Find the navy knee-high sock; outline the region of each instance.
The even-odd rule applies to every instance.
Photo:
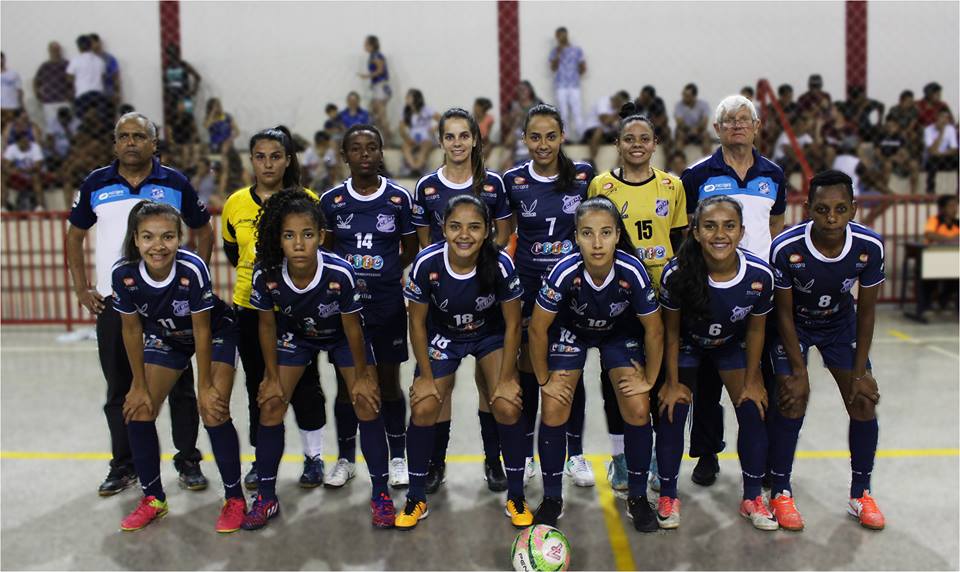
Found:
[[[657,426],[656,447],[657,462],[660,482],[660,496],[672,498],[677,498],[678,478],[684,447],[684,429],[690,406],[686,404],[675,404],[673,414],[673,422],[669,421],[666,411],[661,415]]]
[[[153,496],[162,501],[166,499],[162,486],[160,471],[160,452],[159,441],[155,421],[131,421],[126,425],[131,448],[134,465],[144,496]]]
[[[568,458],[574,456],[583,454],[582,438],[585,420],[585,390],[582,375],[575,389],[572,401],[570,415],[567,422],[566,438],[567,442],[567,454]]]
[[[258,494],[265,499],[276,499],[276,482],[279,465],[283,454],[285,429],[283,423],[273,426],[267,426],[260,424],[258,431],[258,445],[256,449],[256,462],[258,478]]]
[[[799,436],[803,421],[803,416],[796,419],[786,418],[774,407],[769,408],[767,415],[771,417],[767,425],[769,433],[769,458],[767,463],[771,476],[771,489],[773,497],[784,491],[792,493],[791,480],[792,467],[794,460]]]
[[[435,428],[433,446],[430,462],[434,465],[445,463],[446,456],[450,437],[451,421],[436,422]]]
[[[382,414],[389,448],[389,454],[391,458],[404,458],[406,446],[406,401],[402,398],[397,400],[384,401]]]
[[[539,426],[539,440],[538,444],[541,464],[541,468],[545,497],[562,497],[562,479],[566,448],[566,424],[554,427],[549,426],[541,422]]]
[[[367,421],[359,420],[360,445],[373,485],[371,499],[377,499],[381,493],[389,495],[387,488],[388,468],[388,455],[387,442],[383,416],[379,415],[373,420]]]
[[[525,427],[523,421],[520,420],[510,425],[500,423],[496,424],[503,453],[503,461],[508,483],[508,497],[512,498],[524,496],[524,485],[523,481],[525,460]]]
[[[407,499],[426,500],[425,481],[428,471],[428,467],[435,438],[435,425],[423,426],[417,426],[411,421],[407,429],[407,447],[409,484]]]
[[[480,423],[481,436],[484,453],[486,460],[493,462],[499,461],[501,455],[502,441],[502,437],[498,430],[498,425],[492,413],[478,410],[478,415]]]
[[[534,457],[535,432],[537,425],[536,420],[539,406],[540,388],[534,373],[518,371],[522,392],[522,414],[526,435],[526,457]]]
[[[634,425],[624,421],[624,450],[628,476],[628,496],[633,497],[646,497],[648,475],[653,441],[652,426],[650,422],[644,425]]]
[[[223,482],[225,498],[243,498],[243,492],[241,488],[241,471],[239,441],[237,432],[231,418],[217,426],[204,426],[211,441],[211,447]]]
[[[859,498],[863,496],[864,491],[870,489],[870,482],[878,441],[878,420],[875,418],[868,421],[858,421],[850,418],[848,439],[851,456],[851,463],[852,475],[850,493],[850,498]]]
[[[768,446],[766,427],[761,418],[756,405],[751,401],[747,401],[735,409],[739,425],[737,445],[743,479],[743,499],[753,499],[761,495],[761,484],[766,468],[766,458]]]
[[[335,423],[337,432],[338,452],[338,457],[343,458],[351,462],[355,462],[356,454],[356,438],[358,426],[358,421],[352,404],[335,401],[334,408]]]

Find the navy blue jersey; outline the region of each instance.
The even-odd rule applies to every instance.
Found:
[[[546,275],[555,263],[577,249],[574,237],[575,225],[575,212],[581,201],[586,199],[589,184],[594,176],[594,169],[587,163],[575,162],[576,173],[574,187],[561,192],[556,190],[556,177],[548,178],[535,174],[532,161],[505,172],[503,178],[510,207],[517,214],[517,245],[515,257],[519,274],[526,278],[540,279]]]
[[[428,331],[437,333],[452,340],[470,340],[493,334],[503,334],[505,326],[500,304],[520,297],[523,291],[509,255],[500,250],[498,261],[501,279],[497,280],[495,291],[484,295],[480,293],[475,270],[466,275],[456,274],[451,268],[448,261],[448,244],[444,242],[432,244],[418,253],[404,289],[404,295],[411,301],[429,305],[428,316]]]
[[[637,317],[655,312],[659,307],[655,291],[643,263],[630,254],[617,250],[611,271],[602,285],[596,286],[587,273],[582,257],[579,252],[570,255],[557,262],[545,280],[537,296],[537,305],[552,313],[559,313],[554,323],[571,331],[587,343],[599,340],[612,332],[637,331],[638,327]]]
[[[845,243],[841,252],[836,258],[828,258],[817,250],[811,239],[812,221],[790,228],[776,237],[772,245],[771,263],[775,270],[777,288],[793,290],[794,313],[797,326],[808,328],[822,328],[844,325],[855,311],[853,296],[850,291],[859,280],[862,287],[876,286],[885,280],[883,238],[873,230],[851,221],[847,226]]]
[[[381,176],[381,184],[377,191],[367,196],[359,194],[353,187],[351,178],[323,194],[320,199],[320,204],[326,220],[326,231],[335,235],[334,252],[353,266],[356,279],[356,288],[365,311],[395,311],[403,305],[402,290],[402,270],[399,254],[402,237],[416,232],[411,223],[412,200],[408,191]]]
[[[213,294],[208,268],[201,258],[193,252],[181,249],[176,252],[174,263],[169,275],[161,281],[155,281],[150,277],[143,261],[129,262],[122,260],[115,264],[112,271],[112,282],[114,305],[117,311],[124,314],[140,313],[144,332],[187,343],[193,342],[192,314],[213,309],[210,326],[215,329],[226,311],[226,305]]]
[[[774,274],[769,265],[761,259],[738,247],[738,273],[727,282],[718,283],[709,278],[710,318],[706,320],[694,320],[682,315],[681,335],[702,348],[711,348],[730,342],[741,343],[746,338],[746,323],[748,315],[765,315],[773,309]],[[665,268],[661,280],[660,301],[664,308],[671,310],[682,310],[670,291],[670,280],[677,268],[677,259],[673,258]]]
[[[463,183],[453,183],[443,176],[443,166],[436,171],[420,179],[415,189],[413,224],[420,227],[428,226],[430,231],[430,242],[438,242],[444,239],[442,230],[444,211],[448,202],[452,197],[463,194],[473,194],[473,177]],[[494,219],[508,219],[512,214],[506,198],[503,179],[495,172],[487,171],[482,190],[479,197],[488,207]]]
[[[351,265],[341,258],[329,252],[317,250],[318,268],[312,281],[303,289],[297,288],[288,274],[285,259],[278,280],[268,276],[258,263],[254,266],[253,283],[250,302],[258,310],[277,310],[278,320],[278,335],[282,339],[286,333],[323,345],[339,341],[344,337],[341,315],[357,312],[362,309],[356,289],[354,274]]]

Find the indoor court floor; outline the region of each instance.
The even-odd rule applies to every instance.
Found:
[[[430,516],[411,532],[374,530],[370,525],[367,469],[360,463],[356,478],[341,490],[301,490],[296,483],[303,462],[293,418],[287,418],[287,445],[278,488],[283,513],[264,530],[219,536],[213,529],[221,498],[220,479],[212,459],[202,464],[212,486],[201,493],[177,489],[167,412],[159,420],[164,477],[171,514],[138,533],[119,532],[119,520],[135,506],[139,492],[135,487],[111,498],[99,498],[95,490],[107,471],[109,440],[101,408],[105,389],[93,341],[57,343],[62,328],[6,327],[2,330],[2,402],[0,424],[0,568],[11,569],[147,570],[295,569],[510,569],[509,549],[516,532],[503,514],[502,495],[488,492],[483,481],[472,361],[466,362],[455,392],[453,426],[446,485],[429,499]],[[721,474],[714,487],[702,488],[689,481],[694,461],[684,460],[681,473],[682,527],[645,535],[635,532],[625,513],[625,502],[614,496],[605,479],[609,448],[599,392],[597,355],[591,355],[585,375],[588,385],[585,449],[597,475],[597,487],[580,489],[565,481],[566,507],[560,526],[572,544],[572,569],[624,570],[633,569],[889,569],[956,570],[960,565],[958,402],[958,327],[956,315],[938,316],[928,326],[908,322],[892,307],[880,311],[871,359],[880,385],[880,448],[873,478],[873,492],[888,521],[883,532],[866,531],[846,514],[849,474],[846,415],[833,382],[815,355],[811,357],[812,394],[794,470],[794,490],[807,527],[802,533],[757,531],[737,514],[741,480],[735,452],[736,422],[725,396],[727,452],[721,456]],[[246,394],[238,381],[232,401],[247,471],[252,455],[246,440]],[[328,469],[337,450],[331,417],[325,437]],[[527,488],[528,501],[536,508],[542,494],[539,476]],[[324,360],[322,372],[324,389],[334,391],[334,375]],[[202,429],[198,445],[209,456],[209,441]],[[413,361],[403,367],[408,388]],[[394,500],[402,507],[403,491],[395,491]]]

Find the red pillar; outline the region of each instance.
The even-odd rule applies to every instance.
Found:
[[[519,83],[519,47],[518,2],[507,0],[498,0],[497,7],[498,47],[499,55],[499,97],[500,123],[501,129],[505,126],[508,113],[511,103],[515,99],[517,87]],[[506,133],[501,132],[501,137],[505,137]]]
[[[858,86],[867,87],[867,1],[846,0],[846,87],[849,95],[850,86]]]
[[[160,40],[161,74],[167,63],[167,47],[173,45],[179,50],[181,41],[180,32],[180,21],[179,0],[161,0],[159,3],[160,17]],[[164,115],[169,110],[170,104],[166,99],[166,93],[163,94],[164,108]],[[169,118],[164,117],[164,123],[168,122]]]

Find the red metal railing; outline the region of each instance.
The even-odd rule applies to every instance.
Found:
[[[1,213],[0,218],[0,239],[0,324],[63,324],[69,329],[74,325],[93,323],[94,317],[79,305],[73,292],[66,261],[64,243],[68,226],[66,212],[44,212],[40,213]],[[872,225],[885,237],[887,281],[881,287],[880,300],[886,302],[899,301],[905,242],[920,239],[927,219],[936,212],[935,197],[924,195],[911,196],[896,196],[864,199],[858,214],[858,221],[870,216],[874,209],[884,209]],[[210,271],[216,293],[225,300],[231,300],[236,273],[223,254],[219,237],[220,223],[219,213],[214,213],[212,221],[215,239]],[[790,198],[785,218],[788,226],[804,220],[803,196]],[[93,252],[94,237],[90,235],[85,242],[88,277],[94,279]]]
[[[756,97],[760,104],[761,109],[759,111],[763,124],[770,120],[772,115],[780,125],[782,129],[786,134],[802,171],[802,191],[805,195],[809,186],[809,181],[814,174],[807,160],[803,149],[799,144],[789,120],[780,104],[776,94],[767,79],[761,79],[757,82]]]

